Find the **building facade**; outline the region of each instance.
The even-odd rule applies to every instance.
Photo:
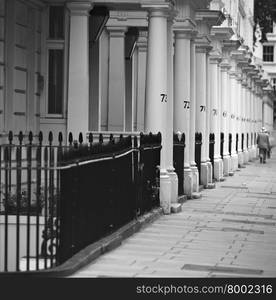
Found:
[[[198,197],[199,186],[214,188],[214,181],[224,180],[257,156],[256,134],[264,124],[271,131],[273,127],[273,96],[270,76],[276,79],[276,69],[264,71],[264,66],[268,67],[268,62],[260,63],[253,57],[254,0],[242,0],[98,0],[84,1],[0,0],[0,127],[1,141],[5,142],[9,131],[26,133],[31,130],[35,133],[53,131],[56,138],[59,131],[66,135],[71,131],[76,139],[79,132],[162,132],[162,147],[160,169],[160,191],[161,203],[165,204],[177,202],[178,179],[173,166],[173,132],[185,133],[186,139],[184,171],[184,192],[189,198]],[[199,166],[195,161],[195,132],[202,133],[202,148]],[[215,135],[214,157],[210,159],[209,146],[210,133]],[[266,57],[271,60],[270,43],[264,50]],[[222,149],[220,142],[223,136],[224,140]]]

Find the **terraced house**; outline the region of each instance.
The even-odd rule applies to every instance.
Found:
[[[275,70],[265,70],[274,57],[270,40],[263,48],[263,60],[255,57],[253,50],[254,22],[254,0],[101,0],[80,1],[44,0],[0,0],[0,97],[1,185],[0,248],[4,254],[12,237],[17,235],[17,245],[21,244],[18,235],[21,229],[29,237],[31,246],[23,246],[12,255],[17,256],[17,264],[11,268],[19,270],[20,259],[27,254],[28,260],[32,254],[32,247],[39,253],[42,240],[31,236],[40,236],[47,220],[41,212],[37,213],[37,219],[42,218],[40,225],[31,225],[33,216],[27,214],[28,224],[27,229],[14,224],[15,228],[13,234],[4,228],[14,219],[8,215],[5,203],[13,187],[18,190],[18,177],[22,178],[22,186],[26,181],[26,191],[30,207],[32,186],[45,181],[36,191],[39,195],[51,176],[41,168],[41,157],[28,156],[28,146],[22,153],[22,161],[11,155],[5,146],[17,142],[36,145],[32,153],[39,149],[40,141],[51,132],[49,139],[51,146],[66,142],[68,134],[72,133],[69,143],[73,143],[82,131],[84,143],[92,143],[92,138],[125,135],[139,136],[139,132],[156,134],[160,132],[162,137],[158,176],[160,201],[165,213],[170,213],[172,204],[177,203],[180,197],[200,198],[200,188],[215,188],[215,182],[224,180],[257,157],[256,136],[263,125],[270,132],[273,128],[273,111]],[[1,256],[2,269],[7,270],[10,262]],[[16,173],[16,165],[19,161],[22,165],[22,174]],[[52,174],[52,181],[58,180],[58,175]],[[182,150],[177,152],[177,142]],[[33,166],[40,170],[37,174]]]

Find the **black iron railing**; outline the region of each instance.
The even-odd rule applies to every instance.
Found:
[[[249,147],[249,135],[247,132],[246,137],[246,146],[248,150]]]
[[[179,196],[184,194],[184,162],[185,142],[185,134],[183,133],[179,135],[175,133],[174,132],[173,139],[173,166],[174,164],[175,171],[178,177],[178,194]]]
[[[230,156],[231,156],[232,152],[232,133],[229,133],[229,143],[228,148]]]
[[[15,138],[10,131],[7,144],[0,144],[0,272],[38,270],[51,268],[60,264],[87,245],[106,235],[139,215],[152,208],[159,205],[159,172],[161,141],[161,134],[153,135],[120,136],[115,138],[111,133],[108,141],[104,141],[103,135],[99,134],[96,142],[92,134],[88,134],[86,144],[81,133],[77,142],[69,133],[68,142],[64,141],[61,132],[55,141],[52,132],[45,140],[41,132],[35,137],[31,132],[27,137],[20,132]]]
[[[195,161],[198,169],[199,175],[199,182],[201,182],[201,154],[202,138],[202,133],[195,132]]]
[[[239,141],[239,135],[240,134],[236,133],[236,144],[235,148],[237,153],[238,153],[238,147],[239,143],[238,145]]]
[[[214,155],[215,139],[215,135],[214,133],[210,133],[209,138],[209,157],[213,167],[212,169],[213,171],[212,176],[214,179]]]
[[[220,154],[222,159],[223,159],[223,155],[224,151],[223,146],[224,148],[224,134],[222,131],[220,134]]]
[[[244,151],[244,133],[242,133],[241,140],[241,147],[243,153]]]
[[[12,132],[9,132],[7,144],[0,144],[0,223],[2,236],[0,240],[0,271],[14,271],[40,269],[46,269],[55,265],[56,261],[57,231],[56,233],[58,216],[59,196],[59,174],[57,168],[61,152],[63,151],[62,140],[62,134],[59,135],[59,142],[53,145],[53,136],[51,132],[45,141],[41,132],[35,137],[31,131],[28,136],[24,136],[22,132],[14,136]]]
[[[161,139],[161,132],[155,135],[150,133],[149,135],[140,134],[140,142],[138,155],[137,159],[138,171],[137,175],[138,181],[137,185],[138,187],[138,204],[136,208],[138,214],[142,214],[160,205],[159,192],[160,185],[159,181],[160,175],[160,161]]]

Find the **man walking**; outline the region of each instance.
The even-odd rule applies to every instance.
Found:
[[[269,152],[270,147],[269,138],[264,127],[262,127],[261,131],[258,135],[257,140],[257,144],[259,149],[260,163],[266,163],[266,157],[268,150]]]

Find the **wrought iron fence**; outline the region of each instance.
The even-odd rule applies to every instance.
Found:
[[[199,175],[199,182],[201,182],[201,154],[202,138],[202,133],[195,132],[195,161],[198,169]]]
[[[56,262],[55,251],[57,244],[56,227],[57,227],[59,199],[59,177],[57,169],[58,164],[62,150],[62,136],[60,133],[58,143],[54,146],[52,133],[50,132],[48,137],[45,141],[41,132],[35,137],[31,131],[27,137],[21,132],[14,136],[10,130],[7,143],[0,145],[0,180],[1,184],[0,193],[0,271],[15,271],[48,268],[53,266]]]
[[[250,134],[246,133],[246,144],[247,150],[249,147],[249,135]]]
[[[179,135],[175,133],[174,132],[173,139],[173,163],[175,170],[176,173],[178,177],[178,194],[179,196],[184,194],[184,185],[183,187],[184,181],[184,162],[185,142],[185,134],[183,133]]]
[[[242,133],[241,140],[241,147],[243,153],[244,151],[244,133]]]
[[[238,152],[238,147],[239,143],[238,145],[239,141],[239,135],[240,134],[236,133],[236,143],[235,147],[237,154]]]
[[[24,136],[21,132],[14,136],[10,131],[7,143],[0,145],[0,271],[25,271],[51,268],[58,265],[85,246],[109,233],[144,212],[159,204],[159,170],[161,143],[161,134],[120,137],[116,138],[111,134],[108,142],[104,142],[104,136],[99,133],[97,143],[91,132],[87,138],[86,144],[81,133],[77,142],[70,132],[68,142],[64,141],[61,132],[55,141],[51,131],[45,140],[41,131],[36,137],[30,132],[28,136]]]
[[[214,133],[210,133],[209,138],[209,157],[213,167],[212,170],[212,177],[214,180],[214,153],[215,139],[215,135]]]
[[[147,135],[140,133],[140,142],[138,155],[137,159],[138,169],[138,203],[137,210],[138,214],[142,214],[160,205],[159,193],[160,185],[160,161],[161,139],[161,133],[155,134],[157,135],[151,134]]]

